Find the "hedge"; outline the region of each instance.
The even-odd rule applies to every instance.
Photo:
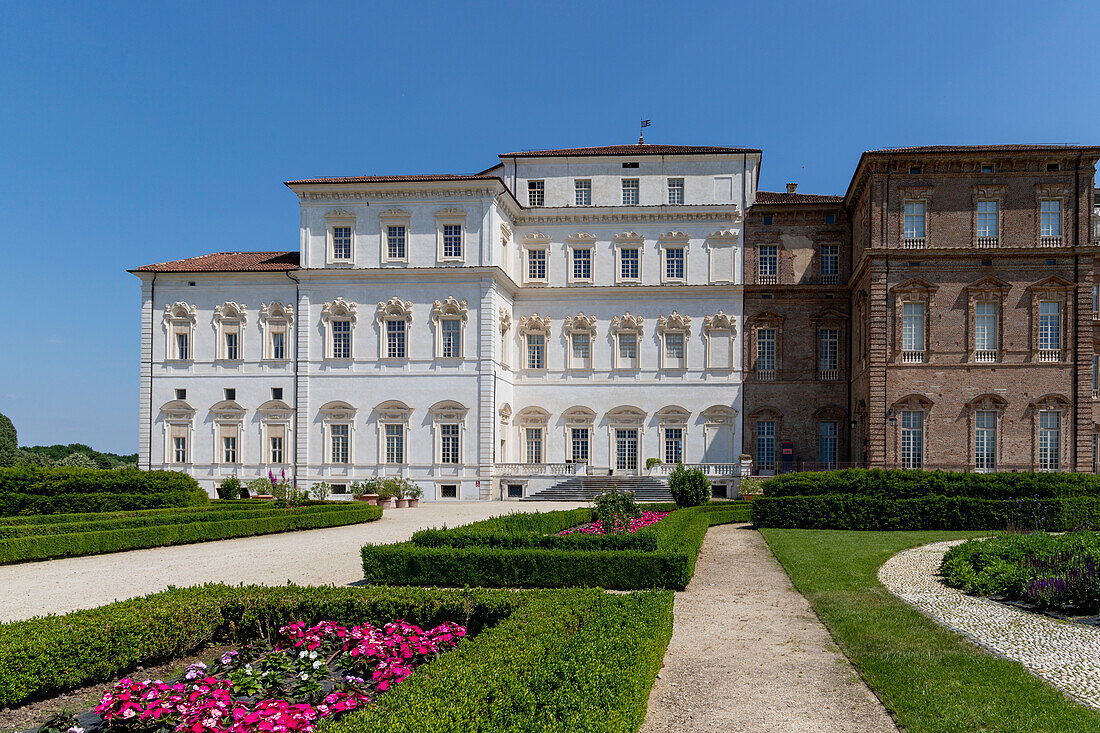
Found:
[[[97,512],[166,507],[200,506],[208,503],[208,496],[189,475],[170,471],[110,470],[75,468],[51,468],[35,466],[0,468],[0,515]]]
[[[0,517],[0,527],[33,524],[51,524],[106,520],[160,515],[166,513],[179,513],[189,511],[201,512],[210,510],[225,511],[244,511],[273,506],[270,500],[244,499],[240,500],[216,500],[202,506],[190,507],[170,507],[142,510],[125,510],[109,512],[90,512],[30,515],[20,515]],[[327,503],[315,500],[307,500],[301,504],[306,506]]]
[[[890,499],[877,496],[860,496],[834,494],[822,496],[760,497],[752,501],[752,522],[758,527],[864,530],[997,530],[1012,527],[1053,531],[1067,531],[1079,528],[1100,526],[1100,497],[994,500],[965,497],[931,496],[915,499]]]
[[[529,515],[515,515],[489,520],[451,531],[454,545],[422,545],[412,541],[386,545],[367,545],[362,548],[364,578],[374,584],[434,586],[533,587],[549,588],[591,586],[621,590],[657,588],[683,589],[693,575],[697,555],[709,526],[748,519],[748,508],[739,502],[679,510],[644,531],[657,540],[654,549],[643,549],[644,539],[633,549],[541,546],[543,533],[556,532],[592,518],[590,509]],[[537,531],[526,532],[526,539],[511,539],[515,535],[524,536],[516,527],[537,527]],[[482,537],[485,544],[467,544]]]
[[[323,507],[294,510],[277,510],[268,516],[207,522],[188,521],[184,523],[60,534],[41,534],[0,540],[0,564],[78,556],[183,544],[292,531],[332,527],[377,520],[382,516],[382,508],[361,503],[340,503]]]
[[[1100,476],[1081,473],[1042,473],[1020,472],[979,473],[912,470],[845,469],[836,471],[793,473],[781,475],[767,480],[763,485],[764,497],[811,496],[838,494],[877,496],[895,499],[910,499],[928,496],[961,496],[985,499],[1046,498],[1092,496],[1100,496]]]
[[[0,708],[64,692],[193,653],[210,643],[245,643],[293,621],[381,624],[398,617],[424,626],[453,621],[467,625],[472,636],[360,711],[324,727],[334,733],[432,733],[457,730],[528,731],[637,731],[644,718],[648,696],[671,635],[673,602],[671,592],[613,595],[590,589],[559,591],[447,591],[407,588],[211,586],[175,589],[94,609],[0,625]]]

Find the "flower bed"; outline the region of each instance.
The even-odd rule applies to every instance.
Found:
[[[644,510],[639,517],[630,519],[625,531],[630,534],[657,523],[672,512]],[[557,534],[564,536],[577,533],[592,535],[613,534],[607,531],[602,521],[597,520],[580,526],[564,530]]]

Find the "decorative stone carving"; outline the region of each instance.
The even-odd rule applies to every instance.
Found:
[[[294,313],[294,309],[292,305],[282,303],[281,301],[272,301],[271,303],[265,304],[261,304],[260,316],[262,320],[268,320],[283,319],[289,322],[293,320]]]
[[[409,211],[396,207],[392,207],[381,212],[378,216],[382,219],[408,219],[412,216]]]
[[[342,208],[336,208],[327,212],[325,216],[326,219],[354,219],[356,215],[352,212]]]
[[[462,322],[466,323],[468,319],[468,312],[467,301],[464,300],[460,301],[452,296],[449,296],[441,301],[437,299],[434,303],[432,311],[432,317],[437,320],[446,316],[459,316]]]
[[[467,407],[455,401],[446,400],[435,403],[428,411],[433,415],[433,419],[437,421],[452,422],[464,420],[468,411]]]
[[[408,420],[413,409],[400,400],[388,400],[377,405],[374,410],[380,421],[401,422]]]
[[[597,241],[597,237],[592,234],[584,232],[575,232],[567,237],[567,241],[571,243],[593,243]]]
[[[921,200],[930,201],[933,193],[933,186],[899,186],[898,189],[903,198],[911,200]]]
[[[500,307],[498,312],[500,329],[503,334],[510,329],[512,322],[512,315],[506,308]]]
[[[657,323],[657,327],[660,332],[680,332],[690,336],[691,318],[680,314],[675,311],[672,314],[659,316]]]
[[[436,218],[464,218],[467,216],[467,212],[463,209],[455,207],[446,207],[436,211]]]
[[[576,333],[584,333],[595,334],[597,319],[594,315],[587,315],[582,312],[574,316],[568,316],[564,319],[563,326],[563,332],[567,334]]]
[[[535,313],[528,316],[522,316],[519,321],[520,333],[549,333],[551,325],[551,319]]]
[[[243,324],[245,320],[246,306],[230,301],[215,307],[213,317],[215,322],[226,321],[238,321]]]
[[[502,244],[508,244],[511,240],[513,235],[513,231],[511,227],[506,223],[500,223],[500,229],[502,241]]]
[[[708,332],[720,330],[729,330],[731,334],[735,332],[735,319],[721,310],[719,310],[715,315],[705,315],[703,322],[703,326],[704,332]]]
[[[633,231],[624,231],[614,236],[614,242],[639,242],[643,240],[643,236]]]
[[[197,315],[197,306],[182,301],[178,301],[173,304],[165,307],[165,319],[172,321],[186,321],[194,323]]]
[[[644,319],[640,317],[627,312],[621,316],[615,316],[612,318],[611,325],[612,330],[618,332],[635,332],[640,334],[642,330]]]
[[[347,403],[342,401],[330,401],[319,408],[319,412],[326,420],[337,421],[353,420],[357,411],[354,407]]]
[[[969,408],[975,411],[1003,411],[1007,406],[1007,401],[999,395],[986,393],[973,398],[966,404]]]
[[[706,424],[717,425],[732,425],[739,412],[732,407],[721,405],[714,405],[702,411],[700,416]]]
[[[393,318],[399,318],[410,322],[412,318],[412,301],[403,301],[396,296],[387,301],[379,302],[376,309],[376,318],[380,323],[385,320]]]
[[[639,408],[634,406],[620,406],[608,411],[605,416],[610,424],[616,426],[641,426],[644,422],[647,413]]]
[[[688,242],[690,238],[686,233],[678,230],[665,232],[661,237],[661,241],[668,242]]]
[[[549,244],[552,240],[550,236],[539,231],[525,233],[523,236],[523,244]]]
[[[691,413],[686,409],[680,406],[674,405],[664,407],[656,412],[655,416],[662,425],[671,426],[681,426],[686,425]]]
[[[322,309],[322,318],[326,320],[338,317],[347,317],[354,323],[356,319],[356,303],[345,300],[343,297],[339,297],[333,301],[325,303]]]
[[[894,402],[890,407],[896,411],[928,411],[935,403],[926,396],[917,394],[910,394]]]

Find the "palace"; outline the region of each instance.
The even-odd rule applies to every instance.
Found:
[[[1098,369],[1094,317],[1100,325],[1094,276],[1100,235],[1093,180],[1100,147],[1034,145],[901,148],[864,153],[844,196],[758,191],[760,149],[641,144],[503,153],[495,166],[474,175],[357,176],[289,181],[301,209],[300,250],[291,252],[224,252],[136,268],[142,283],[141,467],[185,469],[210,491],[228,475],[249,479],[281,470],[305,486],[323,480],[344,492],[353,480],[396,474],[418,481],[428,499],[517,499],[589,476],[648,476],[659,482],[677,462],[701,466],[721,494],[733,491],[746,453],[756,474],[854,465],[972,470],[1093,470],[1096,460]]]

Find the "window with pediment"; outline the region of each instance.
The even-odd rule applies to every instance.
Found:
[[[540,232],[531,232],[523,236],[524,267],[522,280],[524,284],[535,285],[546,285],[548,281],[548,263],[551,241],[549,236]]]
[[[356,218],[355,214],[345,209],[339,208],[327,212],[325,216],[327,264],[334,265],[352,265],[354,260],[354,237],[356,226]]]
[[[727,371],[733,369],[734,361],[734,347],[736,332],[735,318],[719,310],[716,314],[704,316],[703,329],[706,341],[707,357],[707,368],[718,371]]]
[[[597,320],[595,316],[587,315],[582,312],[572,316],[565,317],[563,324],[563,332],[567,341],[567,368],[574,370],[592,370],[592,351],[595,341]]]
[[[381,241],[381,261],[386,264],[407,264],[409,260],[410,235],[411,231],[411,216],[409,211],[394,207],[383,211],[379,216]]]
[[[641,267],[644,238],[639,233],[628,231],[615,235],[614,241],[616,256],[616,274],[615,283],[620,284],[637,284],[641,282]]]
[[[593,283],[594,259],[596,236],[582,232],[577,232],[567,237],[567,245],[569,257],[569,273],[568,283],[573,284],[589,284]]]
[[[968,361],[979,363],[995,363],[1001,360],[1003,355],[1002,342],[1002,330],[1004,303],[1010,288],[1009,284],[998,278],[989,276],[967,286],[968,308]]]
[[[294,316],[293,306],[276,301],[261,305],[260,317],[263,336],[263,359],[275,361],[287,360],[291,358],[291,332]]]
[[[373,408],[376,418],[379,462],[385,465],[403,465],[409,463],[409,420],[413,409],[399,400],[388,400]]]
[[[291,464],[291,448],[293,408],[280,398],[267,401],[257,408],[257,414],[261,422],[261,435],[263,444],[261,461],[276,467]]]
[[[465,248],[464,244],[466,229],[466,220],[467,214],[465,210],[453,207],[447,207],[436,212],[437,232],[437,260],[441,262],[456,263],[463,263],[465,259]]]
[[[246,410],[234,400],[228,399],[212,405],[210,412],[215,432],[215,442],[213,463],[227,465],[235,465],[243,462],[243,421]]]
[[[525,350],[524,357],[524,368],[529,371],[544,371],[547,367],[547,347],[549,339],[551,323],[550,318],[535,313],[520,317],[519,327],[520,333],[524,341]]]
[[[322,309],[322,321],[324,325],[326,338],[325,351],[325,358],[332,360],[349,360],[353,358],[353,332],[356,319],[357,304],[339,297],[333,301],[326,302]]]
[[[467,302],[450,296],[441,301],[435,301],[432,310],[432,319],[435,326],[436,338],[435,353],[437,358],[446,359],[459,359],[463,357],[464,327],[468,319],[468,311]]]
[[[621,316],[613,317],[611,323],[611,331],[615,346],[613,358],[614,368],[622,370],[637,370],[640,366],[640,351],[644,325],[643,318],[627,312]]]
[[[167,346],[166,359],[173,361],[186,362],[194,360],[194,330],[198,307],[181,301],[170,305],[166,306],[164,320],[167,333]]]
[[[661,339],[661,368],[671,370],[683,370],[687,368],[688,347],[691,329],[691,320],[689,316],[682,315],[675,311],[671,314],[659,316],[657,322],[657,329]]]
[[[783,328],[786,316],[770,311],[761,311],[747,320],[747,326],[750,337],[750,352],[749,356],[753,377],[758,381],[776,381],[782,369],[783,341]]]
[[[836,308],[828,308],[815,314],[810,320],[816,331],[815,343],[817,367],[816,376],[819,381],[836,381],[840,379],[845,367],[842,361],[841,345],[844,341],[844,329],[848,321],[848,315]]]
[[[899,188],[899,192],[902,198],[902,208],[900,240],[902,248],[915,249],[927,248],[930,244],[929,219],[928,215],[932,196],[932,188],[925,186],[904,186]]]
[[[1072,359],[1066,334],[1073,304],[1074,284],[1059,276],[1051,276],[1029,287],[1031,306],[1032,361],[1042,363],[1060,363]]]
[[[976,472],[993,472],[999,469],[1001,451],[1001,434],[1000,425],[1007,403],[1003,397],[993,394],[984,394],[970,400],[967,404],[970,456],[970,464]]]
[[[1008,187],[1004,185],[987,184],[973,187],[973,215],[974,219],[973,238],[974,246],[980,248],[995,248],[1000,246],[1000,237],[1002,225],[1002,213],[1003,203]]]
[[[344,466],[354,463],[354,435],[356,408],[343,401],[331,401],[322,406],[318,411],[321,417],[324,442],[324,462],[329,465]]]
[[[672,231],[664,233],[659,241],[661,260],[661,283],[679,284],[687,282],[687,254],[689,249],[690,239],[688,235],[681,231]]]
[[[464,463],[463,450],[463,442],[465,423],[468,408],[456,401],[446,400],[437,403],[428,409],[432,419],[435,436],[435,464],[446,466],[456,466]]]
[[[1068,466],[1070,453],[1066,436],[1073,434],[1068,431],[1072,412],[1071,402],[1063,395],[1051,393],[1034,400],[1029,406],[1032,418],[1033,440],[1033,469],[1045,472],[1056,472]]]
[[[175,399],[163,405],[160,410],[164,429],[164,463],[181,465],[192,463],[192,450],[194,419],[196,412],[195,408],[183,399]]]
[[[664,464],[675,465],[684,461],[688,427],[688,420],[691,414],[688,410],[680,406],[673,405],[664,407],[657,411],[654,416],[658,422],[660,452],[659,457]]]
[[[394,296],[390,300],[378,303],[376,309],[376,320],[379,326],[380,338],[380,358],[391,361],[408,359],[408,333],[412,318],[412,301],[404,301]]]
[[[216,358],[220,361],[240,361],[243,357],[243,347],[242,340],[244,329],[246,310],[244,305],[233,302],[226,302],[214,308],[214,319],[217,341]]]
[[[1058,247],[1063,245],[1066,227],[1065,216],[1071,196],[1071,190],[1068,185],[1057,183],[1036,184],[1036,205],[1037,211],[1036,220],[1038,227],[1037,244],[1042,247]]]
[[[515,421],[520,433],[522,449],[523,463],[531,465],[543,464],[547,462],[546,445],[547,429],[550,417],[549,411],[537,406],[530,406],[521,410],[516,416]]]
[[[566,430],[567,462],[578,463],[589,463],[592,459],[592,447],[593,427],[597,414],[591,409],[584,406],[574,406],[564,411],[562,415]]]
[[[892,288],[894,305],[895,329],[894,349],[896,361],[903,363],[925,363],[931,360],[932,349],[930,342],[930,309],[937,286],[920,278],[912,278]]]

